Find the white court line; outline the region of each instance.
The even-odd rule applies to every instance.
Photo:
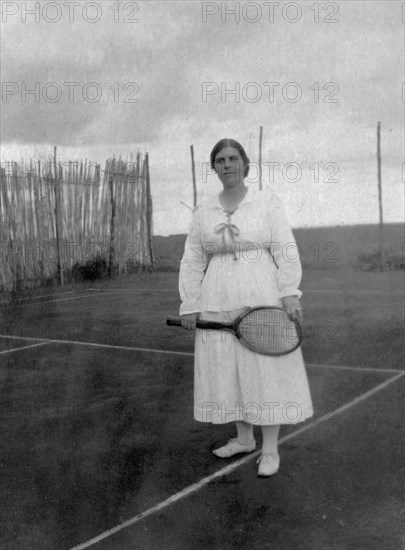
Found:
[[[120,291],[125,290],[123,289],[105,289],[89,288],[86,290],[91,291],[100,291],[105,292],[116,291]],[[128,289],[124,289],[129,291],[133,290],[129,288],[128,288]]]
[[[248,462],[260,454],[259,450],[235,462],[202,479],[198,482],[189,486],[165,500],[141,513],[111,529],[104,532],[88,541],[74,547],[70,550],[84,550],[122,530],[136,523],[158,511],[163,509],[197,491],[215,479],[226,475]],[[402,377],[405,373],[400,373],[368,391],[342,406],[314,421],[309,424],[302,427],[280,439],[279,445],[318,425],[327,419],[337,415],[373,395],[395,381]]]
[[[43,298],[57,296],[69,294],[73,293],[73,291],[66,291],[64,292],[45,295],[29,296],[24,298],[23,295],[21,298],[17,298],[14,300],[4,301],[0,302],[0,305],[10,304],[10,303],[27,300],[37,300]]]
[[[48,343],[61,344],[72,344],[86,346],[105,348],[123,350],[147,352],[154,353],[169,354],[187,356],[194,356],[194,352],[186,352],[148,348],[102,344],[98,343],[68,340],[46,339],[9,335],[0,334],[0,338],[6,338],[24,340],[33,340],[35,341],[42,340]],[[376,368],[343,366],[325,364],[327,365],[306,363],[304,364],[308,367],[321,368],[332,368],[346,370],[381,372],[404,373],[404,371],[400,369],[380,369]]]
[[[25,350],[30,348],[34,348],[39,346],[43,346],[51,343],[53,343],[49,341],[45,341],[36,344],[32,344],[27,346],[23,346],[19,348],[14,348],[9,350],[1,351],[0,354],[1,355],[9,353],[17,352],[18,351]]]
[[[83,294],[72,297],[58,299],[54,300],[50,300],[42,302],[41,302],[37,304],[28,303],[27,306],[37,306],[45,304],[60,302],[74,300],[85,298],[88,298],[98,296],[105,296],[105,294]]]
[[[405,291],[399,290],[386,290],[382,289],[378,290],[365,289],[361,290],[350,289],[346,290],[338,289],[328,289],[330,290],[324,289],[325,290],[320,289],[312,290],[302,290],[303,294],[310,293],[328,293],[351,294],[355,293],[364,294],[404,294]]]
[[[0,334],[0,338],[5,338],[25,340],[35,340],[33,341],[43,340],[50,343],[60,344],[70,344],[86,346],[105,348],[123,350],[136,351],[157,353],[178,355],[189,356],[194,356],[194,353],[189,352],[185,352],[166,350],[125,346],[103,344],[88,342],[68,340],[44,339],[31,337],[27,337],[8,335]]]
[[[90,291],[94,291],[103,290],[106,292],[122,292],[131,293],[134,291],[155,291],[159,292],[160,291],[164,292],[169,291],[178,292],[178,288],[156,288],[150,287],[152,288],[138,287],[134,286],[133,288],[119,289],[88,289]]]
[[[314,293],[327,293],[350,294],[356,293],[363,294],[405,294],[405,291],[399,290],[369,290],[365,289],[361,290],[351,289],[343,290],[345,289],[303,289],[303,294]],[[123,292],[142,291],[173,291],[178,292],[178,288],[154,288],[136,287],[135,284],[133,288],[132,287],[121,289],[117,288],[111,289],[106,289],[105,291]],[[95,289],[89,288],[88,291],[99,291],[104,289]]]
[[[353,370],[357,371],[376,372],[387,372],[398,373],[402,372],[405,373],[404,369],[386,369],[382,368],[364,367],[345,366],[335,365],[327,365],[321,364],[305,363],[306,367],[321,368],[334,368],[342,370]]]

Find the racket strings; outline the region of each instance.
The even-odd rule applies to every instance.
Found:
[[[296,325],[293,321],[290,321],[285,311],[276,309],[269,309],[263,308],[248,313],[241,321],[239,325],[239,331],[241,336],[246,342],[250,346],[261,352],[268,353],[282,353],[290,350],[297,346],[300,340]]]

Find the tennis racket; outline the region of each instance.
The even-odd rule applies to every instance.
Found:
[[[249,308],[232,322],[219,322],[207,320],[197,320],[196,325],[197,328],[214,330],[223,330],[231,332],[236,335],[241,344],[253,351],[261,354],[275,356],[284,355],[290,353],[299,347],[303,338],[301,326],[298,320],[290,320],[285,310],[279,307],[273,307],[261,306],[259,307]],[[167,320],[167,325],[172,326],[181,326],[181,317],[169,317]]]

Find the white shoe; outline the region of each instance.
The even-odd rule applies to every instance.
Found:
[[[258,476],[263,477],[267,477],[273,475],[278,472],[280,463],[280,458],[277,452],[275,453],[263,453],[256,462],[259,463]]]
[[[231,457],[236,454],[243,453],[248,453],[254,451],[256,447],[256,442],[254,439],[248,444],[244,445],[239,442],[237,438],[233,438],[228,441],[225,445],[217,449],[212,451],[215,456],[222,458],[227,458]]]

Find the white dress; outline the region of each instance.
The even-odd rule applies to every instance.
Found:
[[[300,296],[301,267],[295,241],[278,197],[264,191],[254,193],[249,188],[244,199],[233,213],[227,213],[220,204],[217,196],[200,205],[195,212],[180,266],[179,286],[181,301],[180,314],[199,312],[200,318],[231,322],[246,307],[266,305],[282,305],[281,298],[290,295]],[[195,343],[194,388],[194,419],[217,424],[240,420],[260,425],[300,423],[313,415],[313,407],[305,368],[300,347],[289,355],[275,357],[258,354],[246,348],[229,332],[197,329]]]

